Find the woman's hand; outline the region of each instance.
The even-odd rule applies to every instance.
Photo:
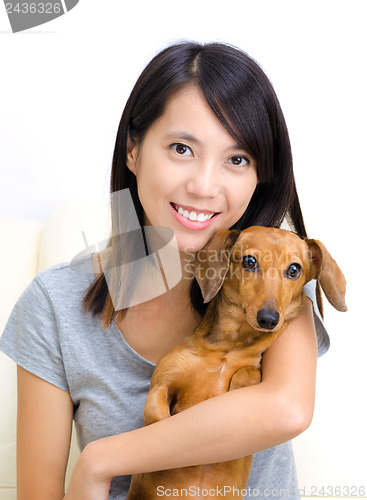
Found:
[[[73,470],[71,479],[64,500],[107,500],[110,488],[111,480],[103,477],[98,469],[98,459],[88,452],[91,446],[92,445],[88,445],[81,454]]]

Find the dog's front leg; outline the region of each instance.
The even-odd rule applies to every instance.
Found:
[[[229,390],[233,390],[239,388],[257,384],[261,382],[261,373],[260,368],[251,366],[249,367],[245,367],[241,368],[233,375],[229,386]]]
[[[165,385],[160,385],[158,386],[154,386],[149,392],[147,396],[144,411],[144,420],[146,426],[151,424],[169,417],[170,413],[169,388]]]

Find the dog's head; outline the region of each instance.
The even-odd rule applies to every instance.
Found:
[[[220,290],[229,302],[240,307],[245,315],[246,320],[252,328],[259,330],[278,330],[284,322],[297,314],[302,304],[304,285],[312,279],[317,278],[329,302],[339,311],[346,311],[345,296],[345,279],[339,267],[321,242],[308,239],[303,240],[293,233],[283,230],[258,226],[253,226],[242,231],[221,229],[195,257],[194,265],[196,278],[203,294],[204,302],[209,302]]]

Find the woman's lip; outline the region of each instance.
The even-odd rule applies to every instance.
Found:
[[[194,230],[199,231],[205,229],[211,225],[213,220],[215,220],[218,214],[215,215],[209,219],[203,222],[193,221],[185,217],[177,212],[174,207],[170,203],[170,208],[173,214],[176,219],[183,227]],[[209,212],[212,213],[214,212]]]
[[[175,203],[176,202],[171,202],[171,205],[178,209],[180,207],[184,210],[186,210],[190,212],[196,212],[196,214],[198,214],[202,213],[205,215],[210,215],[219,213],[220,212],[211,211],[188,206]]]

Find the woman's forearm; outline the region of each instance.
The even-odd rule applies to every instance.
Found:
[[[302,431],[301,420],[285,412],[285,408],[281,406],[280,399],[267,393],[266,389],[260,385],[230,392],[203,402],[170,418],[140,429],[96,441],[88,446],[86,450],[87,458],[99,474],[104,478],[201,464],[219,462],[246,456],[281,443],[290,439]]]

